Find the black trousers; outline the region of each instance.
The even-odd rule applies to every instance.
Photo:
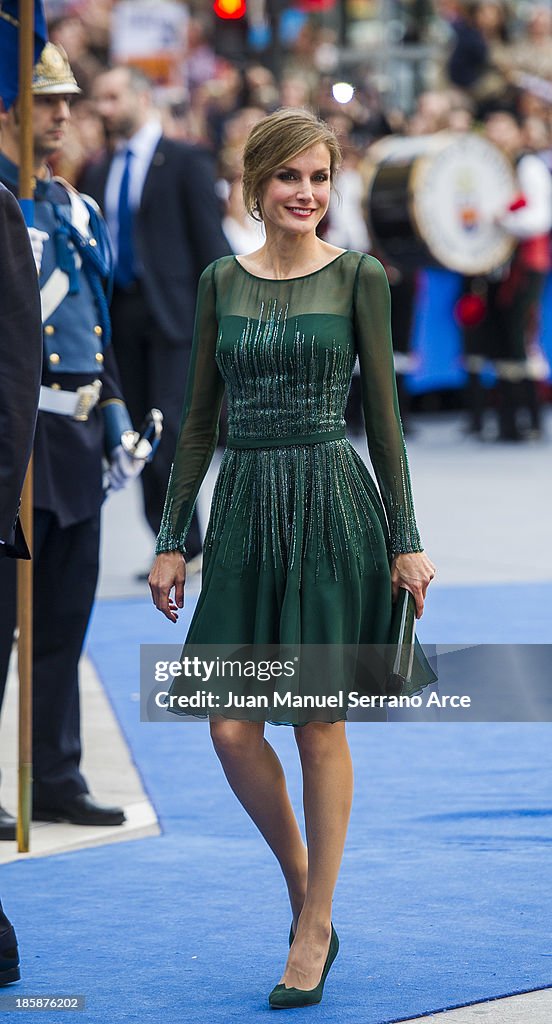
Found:
[[[469,429],[476,433],[482,430],[485,407],[485,396],[480,377],[482,363],[487,360],[494,363],[497,375],[498,410],[500,439],[517,440],[521,438],[519,430],[519,413],[526,409],[531,429],[539,432],[541,425],[540,405],[536,383],[526,374],[527,344],[537,328],[541,297],[545,282],[545,274],[520,267],[514,262],[506,281],[483,281],[478,283],[477,279],[466,279],[465,291],[482,291],[486,299],[486,313],[480,325],[464,328],[464,348],[468,377],[466,385],[466,396],[470,417]]]
[[[160,408],[164,417],[164,428],[161,443],[151,464],[147,465],[141,476],[144,498],[145,517],[155,536],[159,532],[167,487],[181,420],[191,353],[191,346],[177,346],[162,333],[150,314],[141,287],[137,286],[128,292],[115,288],[111,309],[113,343],[121,378],[123,392],[135,430],[139,429],[146,413],[153,407]],[[197,518],[195,512],[186,543],[188,557],[192,557],[202,549]]]
[[[0,932],[5,931],[10,926],[10,922],[3,910],[2,905],[0,900]]]
[[[89,789],[79,769],[81,755],[78,665],[94,600],[98,573],[100,515],[66,528],[60,527],[53,513],[36,509],[34,513],[33,709],[33,802],[44,807],[55,807],[64,801]],[[4,692],[16,618],[16,565],[13,559],[1,559],[0,564],[0,709]]]
[[[537,315],[546,276],[537,271],[523,270],[518,273],[511,273],[509,281],[489,281],[486,285],[486,314],[481,323],[475,327],[466,328],[464,332],[464,348],[467,356],[478,355],[491,361],[524,362],[527,356],[527,342],[531,326]],[[467,279],[466,292],[472,288],[473,279]]]

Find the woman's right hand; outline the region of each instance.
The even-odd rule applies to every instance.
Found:
[[[412,592],[416,605],[416,618],[422,617],[427,588],[436,573],[436,568],[425,552],[421,552],[403,553],[396,555],[392,563],[391,570],[392,596],[393,602],[397,599],[400,586]]]
[[[184,589],[186,574],[186,564],[182,553],[178,551],[172,551],[157,555],[148,579],[153,602],[157,608],[172,622],[176,622],[178,618],[177,609],[182,609],[184,602]],[[171,597],[171,592],[174,587],[174,598]]]

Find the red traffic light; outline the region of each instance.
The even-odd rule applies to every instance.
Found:
[[[220,18],[228,20],[237,20],[243,17],[246,13],[246,0],[215,0],[213,7],[215,14]]]

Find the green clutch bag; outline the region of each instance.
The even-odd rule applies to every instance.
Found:
[[[412,696],[421,692],[425,686],[429,685],[437,680],[437,676],[416,637],[416,607],[413,595],[404,588],[400,588],[398,597],[393,608],[388,647],[389,663],[389,673],[386,689],[387,696]]]

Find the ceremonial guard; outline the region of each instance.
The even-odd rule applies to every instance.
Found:
[[[121,394],[110,339],[108,301],[111,277],[111,251],[106,228],[94,202],[51,174],[47,161],[62,148],[69,119],[69,98],[80,91],[63,51],[48,42],[33,73],[33,129],[36,184],[35,199],[35,228],[30,230],[41,293],[43,332],[43,373],[34,454],[34,599],[33,818],[93,825],[119,825],[126,819],[121,808],[98,805],[91,797],[79,767],[81,758],[78,665],[95,594],[99,556],[100,511],[107,484],[113,491],[138,474],[144,463],[128,454],[120,439],[132,426]],[[15,625],[16,580],[12,560],[0,561],[0,699],[4,690]],[[19,114],[17,102],[1,115],[0,179],[15,194],[17,190],[19,154]],[[104,478],[103,458],[110,466]]]

